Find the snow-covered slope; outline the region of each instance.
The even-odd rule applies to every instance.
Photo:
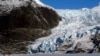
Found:
[[[98,37],[99,40],[100,36],[99,38],[100,28],[100,6],[98,6],[96,7],[91,9],[85,8],[80,9],[78,10],[60,9],[56,9],[57,13],[62,17],[62,19],[57,27],[56,27],[51,30],[52,32],[52,34],[46,37],[45,37],[38,39],[32,44],[28,46],[28,52],[31,53],[70,53],[85,52],[85,53],[98,52],[96,49],[97,49],[97,48],[94,42],[92,41],[95,41],[90,39],[97,37]],[[98,36],[95,35],[97,34]],[[100,49],[100,46],[99,47]]]

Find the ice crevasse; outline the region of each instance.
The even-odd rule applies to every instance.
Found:
[[[52,29],[51,28],[52,33],[51,35],[44,37],[40,38],[35,41],[30,45],[28,47],[28,52],[32,54],[35,53],[82,53],[80,52],[85,53],[90,53],[99,52],[100,50],[100,45],[99,43],[100,39],[99,35],[100,37],[99,33],[100,35],[100,12],[99,8],[100,10],[100,5],[93,8],[89,9],[88,8],[84,8],[76,10],[72,9],[74,10],[66,9],[55,9],[56,12],[62,17],[61,21],[60,21],[58,26]]]

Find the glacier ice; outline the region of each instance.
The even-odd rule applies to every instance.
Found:
[[[85,8],[80,9],[76,10],[64,9],[66,10],[62,9],[55,9],[55,10],[62,18],[60,22],[59,21],[59,25],[51,30],[52,32],[52,34],[48,36],[40,38],[33,42],[33,44],[29,45],[28,48],[28,52],[31,53],[54,53],[58,52],[59,54],[60,50],[63,54],[64,53],[74,52],[70,50],[75,50],[75,48],[81,49],[80,48],[87,53],[89,53],[94,52],[92,51],[96,48],[94,43],[92,42],[91,37],[92,39],[94,34],[95,35],[97,31],[100,33],[100,23],[99,25],[100,21],[100,6],[98,6],[96,7],[91,9]]]

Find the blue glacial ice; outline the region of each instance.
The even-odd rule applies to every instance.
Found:
[[[59,23],[59,25],[51,30],[52,32],[52,34],[48,36],[40,38],[33,42],[33,44],[29,45],[28,48],[28,52],[32,54],[33,53],[62,53],[71,52],[71,50],[74,50],[77,45],[77,48],[81,48],[83,50],[87,52],[91,52],[88,50],[92,50],[96,48],[94,48],[95,44],[91,41],[91,38],[93,38],[92,36],[96,34],[96,30],[97,31],[100,33],[100,9],[99,11],[100,7],[100,6],[98,6],[96,7],[91,9],[85,8],[76,10],[62,9],[58,9],[54,10],[62,17],[62,19]],[[71,47],[66,47],[69,46]]]

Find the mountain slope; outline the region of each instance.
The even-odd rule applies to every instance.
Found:
[[[44,4],[38,1],[40,0],[0,0],[0,53],[14,53],[12,54],[17,53],[27,53],[27,48],[25,47],[33,41],[44,36],[47,36],[51,34],[51,29],[57,26],[61,18],[54,10],[54,9],[51,8],[45,5],[42,5]]]

